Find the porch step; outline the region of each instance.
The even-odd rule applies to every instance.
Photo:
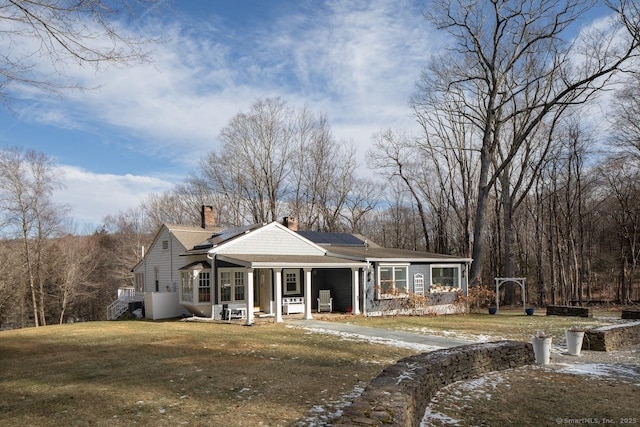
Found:
[[[118,299],[113,302],[108,306],[107,311],[107,320],[116,320],[124,314],[129,308],[129,302],[124,300]]]

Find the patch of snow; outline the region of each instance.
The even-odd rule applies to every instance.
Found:
[[[415,370],[418,366],[418,364],[414,363],[410,364],[407,364],[407,366],[408,370],[403,371],[396,379],[397,379],[396,385],[400,384],[403,380],[408,379],[406,380],[411,380],[414,378],[414,374]]]
[[[428,407],[420,424],[420,427],[425,427],[432,426],[436,420],[440,425],[449,425],[456,426],[460,424],[460,420],[458,420],[442,414],[432,412]]]
[[[418,332],[425,335],[441,336],[449,338],[456,339],[473,342],[482,342],[504,340],[507,338],[495,336],[482,334],[469,334],[461,332],[455,331],[447,331],[437,330],[423,327],[421,328],[408,328],[405,330],[412,332]]]
[[[439,350],[441,349],[441,347],[430,345],[416,343],[412,343],[379,337],[374,337],[351,333],[331,330],[320,328],[315,328],[305,327],[304,329],[313,332],[338,336],[345,340],[365,341],[370,343],[386,345],[415,350],[421,352],[427,352]]]
[[[586,363],[582,364],[576,364],[560,369],[560,372],[572,374],[593,376],[598,377],[614,377],[619,380],[625,380],[628,382],[640,381],[640,367],[636,365],[608,364],[599,363]]]
[[[594,330],[598,331],[605,331],[619,328],[635,326],[640,326],[640,321],[634,321],[632,322],[626,322],[618,324],[599,327]]]
[[[297,421],[293,426],[306,427],[323,427],[333,425],[335,420],[341,416],[344,408],[351,405],[353,401],[361,395],[365,389],[366,383],[362,382],[355,385],[352,391],[341,396],[338,400],[327,402],[323,405],[314,405],[308,412],[308,416]]]

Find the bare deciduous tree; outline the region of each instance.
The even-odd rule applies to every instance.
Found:
[[[440,29],[447,32],[453,41],[450,49],[430,63],[420,81],[417,95],[413,100],[414,107],[427,115],[438,110],[437,98],[453,96],[464,121],[476,127],[480,140],[478,144],[480,164],[473,241],[473,262],[470,274],[472,284],[480,283],[484,259],[486,254],[484,234],[487,223],[485,216],[491,191],[499,178],[521,151],[523,146],[539,127],[559,116],[570,106],[587,102],[601,90],[621,67],[638,54],[638,40],[628,33],[629,25],[621,25],[622,19],[612,20],[606,30],[583,31],[571,42],[567,41],[576,22],[592,6],[589,1],[529,0],[514,2],[505,0],[465,2],[458,0],[440,0],[431,5],[429,19]],[[633,23],[637,22],[639,16],[630,14],[623,17]]]
[[[276,221],[285,215],[296,217],[301,228],[334,231],[344,228],[343,219],[348,210],[350,198],[360,182],[355,175],[356,165],[354,151],[345,144],[335,140],[325,117],[316,115],[305,109],[290,108],[280,99],[257,100],[247,113],[238,113],[221,132],[222,146],[202,160],[200,169],[185,182],[182,192],[194,192],[215,201],[223,212],[220,216],[233,225]]]
[[[640,160],[640,75],[637,74],[632,76],[623,89],[619,90],[616,94],[614,106],[614,114],[613,141],[616,147],[620,148],[623,152]]]
[[[0,151],[0,215],[2,215],[2,233],[6,236],[13,236],[21,241],[24,266],[24,275],[27,279],[30,292],[35,326],[46,324],[45,305],[46,294],[44,287],[45,276],[42,272],[43,258],[48,239],[56,234],[64,212],[64,208],[53,203],[51,196],[54,190],[61,187],[60,178],[52,159],[41,153],[31,150],[25,151],[19,148],[7,148]]]
[[[7,99],[13,86],[24,85],[55,93],[65,89],[79,88],[79,84],[65,78],[65,66],[70,63],[98,67],[103,64],[121,64],[136,60],[147,60],[145,46],[150,40],[132,35],[119,23],[119,18],[141,16],[161,3],[156,0],[127,0],[115,2],[101,0],[79,1],[37,0],[4,0],[0,8],[0,41],[5,47],[0,59],[0,97]]]
[[[59,324],[64,323],[67,310],[79,296],[81,292],[86,291],[82,285],[88,282],[99,262],[98,249],[92,236],[80,236],[68,235],[55,240],[55,244],[54,272],[57,277],[57,282],[56,289],[59,300]]]
[[[613,203],[609,204],[608,215],[616,226],[619,244],[620,275],[618,297],[622,304],[628,304],[632,302],[631,294],[634,280],[640,261],[640,165],[636,162],[630,162],[626,159],[619,158],[610,160],[609,164],[602,168],[603,174],[606,179]]]
[[[370,154],[373,159],[372,166],[390,179],[395,179],[400,181],[409,193],[417,209],[426,251],[432,250],[432,242],[431,231],[427,221],[429,206],[425,206],[425,198],[422,189],[429,186],[420,185],[425,182],[425,176],[422,172],[420,158],[416,156],[414,143],[409,136],[389,130],[374,136],[374,151]]]

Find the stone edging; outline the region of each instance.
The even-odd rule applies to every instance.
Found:
[[[336,426],[379,425],[410,426],[419,425],[430,401],[437,391],[453,382],[469,379],[489,372],[518,367],[533,363],[535,359],[531,343],[512,341],[501,341],[489,343],[474,344],[410,356],[387,368],[367,386],[364,392],[349,406],[344,408],[343,415],[332,424]]]
[[[586,317],[590,318],[593,317],[592,309],[587,307],[573,306],[551,305],[546,306],[546,315],[548,316],[552,315],[569,316]]]
[[[582,345],[582,350],[603,351],[610,351],[622,349],[640,344],[640,321],[624,323],[600,327],[592,330],[587,330],[584,337]]]

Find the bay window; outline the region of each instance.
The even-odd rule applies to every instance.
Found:
[[[211,274],[209,269],[203,269],[203,265],[190,265],[180,270],[180,280],[179,293],[180,301],[187,303],[206,303],[211,302],[211,289],[210,276]]]
[[[180,292],[181,300],[187,302],[193,302],[193,276],[192,271],[182,271],[181,274],[181,279]]]

